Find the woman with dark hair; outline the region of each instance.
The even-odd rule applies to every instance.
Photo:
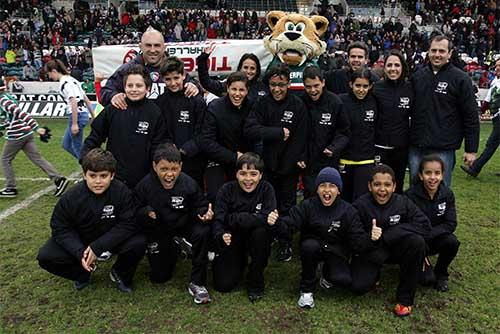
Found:
[[[268,95],[268,87],[260,80],[261,70],[261,65],[257,56],[252,53],[244,53],[240,59],[237,70],[242,72],[247,76],[248,82],[248,100],[255,101],[260,96]],[[210,55],[215,48],[215,44],[212,44],[204,48],[203,52],[197,57],[197,64],[199,79],[201,84],[204,89],[220,97],[226,93],[226,89],[227,83],[216,80],[210,78],[208,70],[208,60]]]
[[[429,155],[423,157],[419,165],[418,178],[417,184],[413,185],[405,194],[418,206],[431,222],[432,228],[426,240],[427,248],[427,255],[439,254],[434,271],[435,275],[426,275],[421,279],[421,283],[428,285],[433,284],[435,289],[441,292],[448,292],[448,268],[455,257],[458,251],[460,243],[454,234],[457,224],[455,201],[453,191],[443,183],[444,171],[445,166],[443,160],[437,155]],[[428,267],[430,263],[426,257],[424,264]]]
[[[378,112],[375,130],[375,142],[376,160],[381,163],[387,164],[394,170],[396,179],[396,192],[401,194],[403,189],[405,174],[408,158],[409,136],[409,122],[414,100],[414,96],[411,83],[407,80],[409,72],[407,64],[402,53],[398,50],[391,50],[384,60],[384,79],[374,84],[373,89],[373,95],[376,99]]]
[[[244,153],[251,150],[249,141],[243,138],[243,127],[246,119],[251,109],[252,105],[248,98],[248,78],[246,74],[242,72],[234,72],[228,76],[226,83],[226,95],[209,103],[199,140],[199,145],[205,155],[211,159],[207,168],[207,191],[210,202],[214,203],[217,192],[225,181],[234,179],[237,159]]]
[[[339,168],[344,186],[341,195],[343,199],[351,203],[364,193],[368,192],[367,185],[370,179],[371,170],[374,164],[375,149],[374,145],[375,131],[375,126],[377,115],[377,107],[376,102],[371,93],[373,84],[371,71],[365,68],[361,68],[353,72],[350,79],[350,92],[339,95],[343,103],[345,111],[349,117],[351,128],[351,135],[348,143],[340,155],[340,161]]]

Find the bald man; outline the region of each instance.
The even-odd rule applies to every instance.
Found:
[[[141,53],[137,57],[129,62],[122,65],[117,69],[107,81],[105,86],[101,90],[101,104],[104,106],[111,104],[115,107],[121,109],[126,109],[127,105],[125,97],[123,82],[123,75],[127,72],[128,68],[134,64],[139,64],[144,66],[145,72],[149,74],[152,81],[151,89],[148,98],[155,99],[164,92],[165,85],[160,74],[160,69],[165,62],[168,56],[166,52],[166,47],[163,35],[157,30],[150,27],[143,34],[139,45]],[[185,84],[185,95],[189,97],[197,95],[199,91],[198,87],[193,83],[189,75],[186,75]]]

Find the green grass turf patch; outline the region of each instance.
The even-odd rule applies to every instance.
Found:
[[[37,251],[50,235],[49,220],[57,198],[45,194],[31,206],[0,222],[0,333],[227,333],[500,333],[499,311],[500,263],[499,201],[500,179],[493,174],[500,171],[500,156],[498,152],[476,180],[468,177],[457,167],[453,178],[459,222],[456,234],[462,243],[457,257],[450,267],[450,292],[441,294],[430,288],[418,287],[414,312],[410,318],[399,319],[392,315],[398,272],[398,266],[386,266],[382,273],[380,285],[373,291],[364,296],[356,296],[345,290],[337,289],[326,291],[318,289],[315,295],[316,307],[308,312],[297,307],[300,264],[295,243],[293,260],[288,263],[277,263],[272,256],[266,272],[266,297],[253,305],[249,302],[243,285],[231,293],[223,294],[215,292],[212,288],[210,269],[208,287],[213,299],[212,305],[196,306],[186,291],[191,263],[185,260],[179,260],[174,278],[166,284],[153,284],[148,281],[148,261],[142,260],[135,278],[135,292],[131,295],[125,295],[116,290],[108,275],[113,260],[99,264],[90,287],[77,292],[69,281],[49,274],[38,267],[36,260]],[[42,154],[66,175],[78,170],[77,162],[59,147],[66,121],[41,121],[53,129],[54,136],[48,145],[37,142]],[[21,181],[18,186],[21,195],[13,200],[0,199],[0,212],[33,193],[49,185],[49,181]],[[14,162],[18,177],[43,177],[44,173],[35,168],[20,154]],[[481,126],[481,151],[491,130],[489,123]]]

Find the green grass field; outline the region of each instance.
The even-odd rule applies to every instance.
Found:
[[[79,292],[73,289],[72,282],[53,276],[39,268],[35,259],[38,249],[50,235],[49,218],[57,199],[50,195],[45,195],[26,208],[0,222],[0,333],[242,333],[500,333],[499,308],[500,302],[500,178],[493,174],[500,171],[500,155],[498,151],[478,178],[473,180],[456,167],[453,181],[459,221],[457,235],[461,242],[459,254],[451,266],[450,289],[449,293],[439,293],[432,289],[422,287],[418,289],[414,311],[411,317],[403,319],[396,318],[391,312],[394,305],[398,270],[397,266],[385,266],[380,283],[375,291],[360,297],[343,290],[318,290],[315,294],[316,307],[308,311],[299,309],[297,305],[300,264],[296,253],[290,263],[279,263],[271,259],[266,274],[266,297],[255,304],[249,303],[243,285],[232,293],[224,294],[213,292],[210,270],[208,287],[214,302],[204,306],[195,305],[186,290],[189,277],[190,263],[180,259],[174,279],[163,285],[155,285],[149,282],[147,261],[142,261],[135,278],[135,292],[131,295],[125,295],[116,290],[108,277],[111,261],[101,263],[93,276],[94,285]],[[65,175],[79,170],[77,162],[60,147],[66,120],[50,121],[41,120],[41,124],[46,124],[53,129],[54,136],[49,144],[36,142],[43,156],[50,161]],[[19,197],[13,199],[0,199],[1,212],[51,184],[48,180],[44,181],[23,180],[18,182]],[[14,163],[18,178],[38,178],[46,176],[23,156],[19,154]],[[481,151],[491,130],[491,125],[483,124],[481,128]]]

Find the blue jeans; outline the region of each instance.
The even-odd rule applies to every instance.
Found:
[[[68,126],[64,134],[62,144],[63,148],[77,159],[80,159],[80,154],[82,146],[83,140],[84,127],[88,124],[89,120],[89,114],[86,112],[82,112],[78,114],[77,122],[78,122],[79,131],[75,136],[71,132],[72,121],[72,117],[73,116],[69,115],[68,122]]]
[[[418,179],[418,175],[419,167],[421,161],[424,156],[431,154],[436,154],[443,160],[445,168],[444,173],[444,182],[447,186],[451,188],[453,170],[456,162],[455,150],[438,150],[418,148],[413,146],[409,150],[409,154],[408,158],[410,171],[411,184],[415,184]]]

